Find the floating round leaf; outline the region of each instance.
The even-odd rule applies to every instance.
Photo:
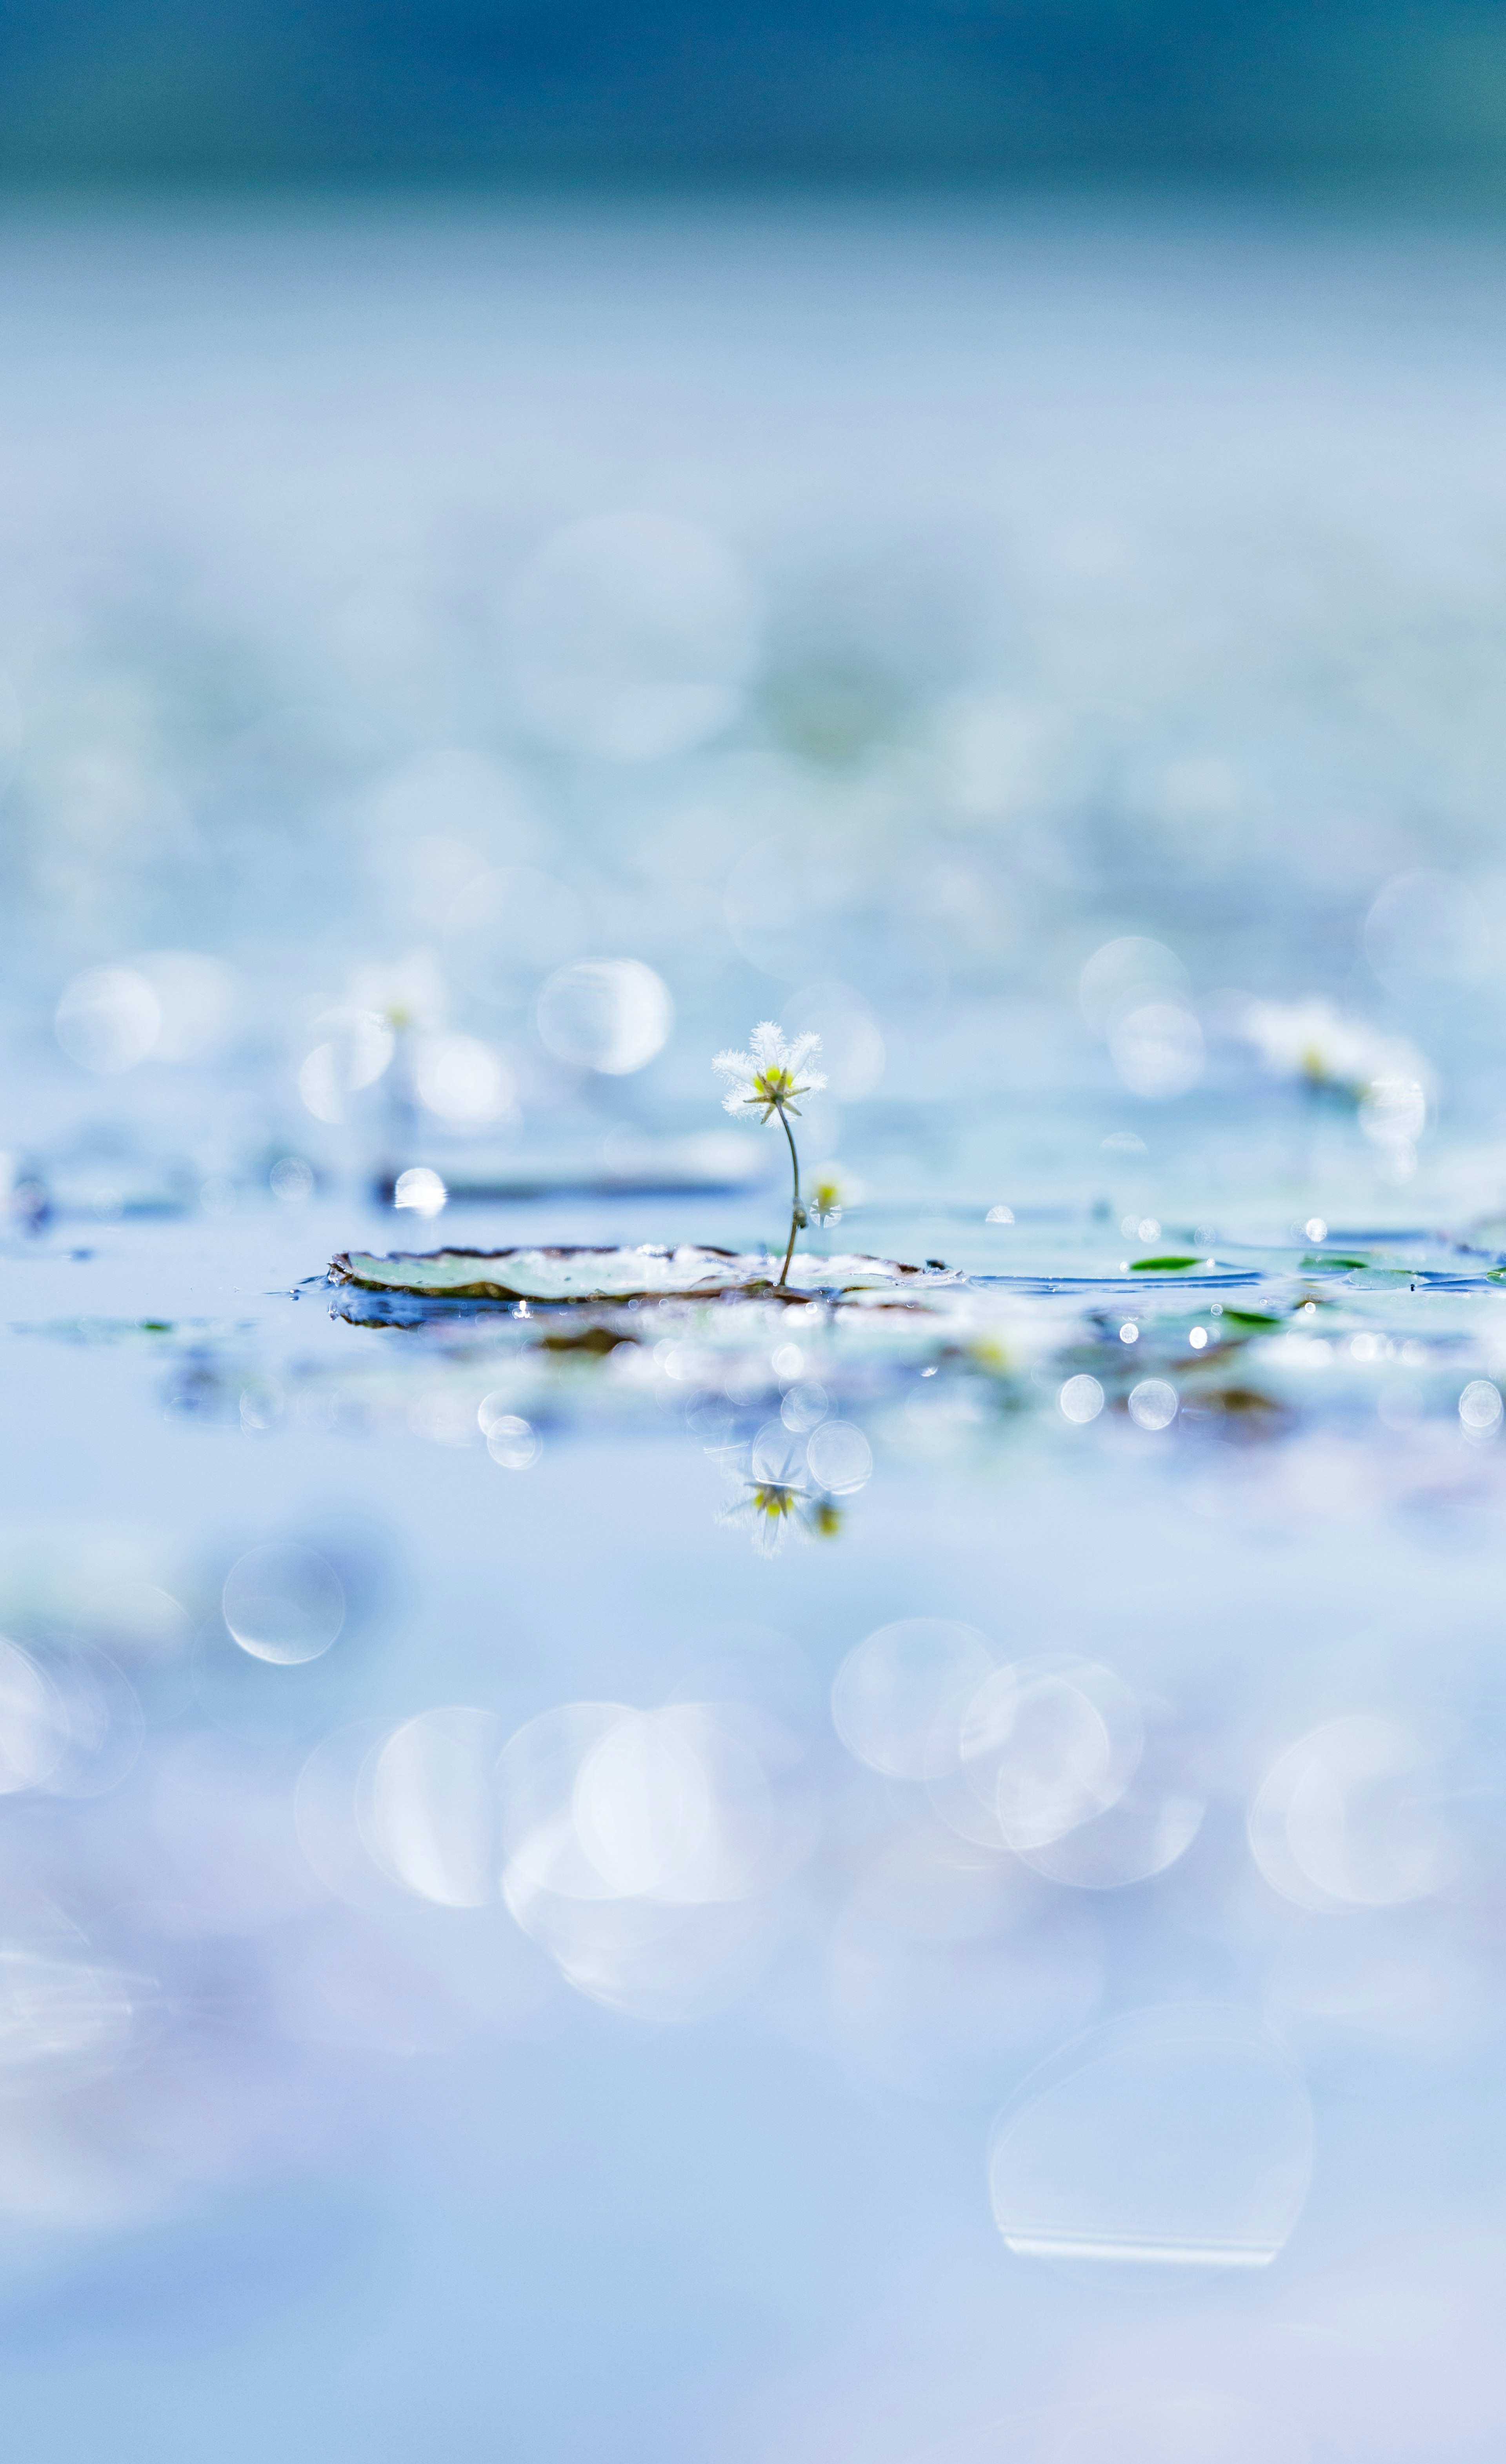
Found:
[[[338,1254],[329,1271],[335,1283],[435,1299],[557,1302],[649,1297],[691,1297],[771,1286],[773,1270],[768,1256],[695,1246],[644,1247],[540,1247],[491,1251],[446,1250],[425,1255],[399,1253],[382,1257],[358,1251]],[[791,1268],[789,1295],[881,1288],[921,1277],[921,1269],[867,1257],[796,1258]]]

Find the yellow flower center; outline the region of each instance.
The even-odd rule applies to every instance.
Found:
[[[755,1078],[754,1085],[759,1098],[778,1107],[801,1090],[797,1088],[790,1072],[782,1067],[773,1067],[762,1072]]]
[[[777,1519],[792,1513],[796,1507],[797,1493],[790,1487],[768,1485],[755,1487],[753,1501],[756,1509],[773,1519]]]

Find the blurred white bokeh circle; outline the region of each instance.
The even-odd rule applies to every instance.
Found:
[[[708,1777],[691,1745],[666,1719],[636,1713],[614,1727],[587,1751],[577,1773],[571,1799],[572,1816],[586,1855],[615,1895],[659,1894],[676,1881],[696,1855],[711,1825],[712,1812]]]
[[[739,1900],[764,1887],[763,1863],[774,1816],[769,1782],[749,1725],[731,1705],[682,1702],[655,1711],[637,1711],[623,1705],[578,1703],[541,1715],[511,1738],[497,1764],[497,1799],[504,1895],[510,1903],[543,1893],[556,1900],[655,1900],[681,1905]]]
[[[152,1048],[154,1057],[176,1065],[216,1059],[224,1053],[240,1020],[241,991],[233,973],[221,960],[202,953],[179,950],[149,952],[132,961],[158,1000],[161,1023]]]
[[[1420,1081],[1408,1075],[1388,1074],[1375,1077],[1368,1084],[1360,1104],[1357,1117],[1362,1133],[1377,1146],[1397,1148],[1413,1144],[1428,1125],[1428,1094]]]
[[[55,1686],[30,1654],[6,1638],[0,1637],[0,1793],[13,1793],[42,1785],[60,1762],[69,1739],[68,1713]]]
[[[268,1177],[271,1191],[280,1201],[292,1205],[301,1204],[315,1194],[316,1177],[311,1166],[301,1157],[290,1155],[279,1158],[272,1167]]]
[[[374,1011],[344,1007],[321,1014],[312,1028],[316,1039],[297,1072],[299,1090],[307,1109],[318,1119],[337,1126],[346,1118],[349,1099],[376,1083],[388,1067],[394,1051],[394,1034],[388,1023]]]
[[[1184,1004],[1190,984],[1185,965],[1168,946],[1143,936],[1130,935],[1117,938],[1102,946],[1085,963],[1080,982],[1080,1004],[1086,1023],[1106,1034],[1117,1019],[1137,1008],[1161,1001]]]
[[[1191,1009],[1183,1003],[1161,1001],[1139,1005],[1115,1018],[1109,1028],[1109,1050],[1122,1081],[1134,1094],[1162,1101],[1188,1091],[1203,1075],[1206,1046],[1200,1023]]]
[[[344,1624],[345,1601],[338,1576],[323,1557],[305,1545],[273,1543],[254,1548],[236,1561],[225,1582],[221,1600],[226,1625],[240,1647],[252,1656],[277,1664],[297,1664],[318,1657],[333,1645]]]
[[[62,1750],[44,1779],[49,1794],[78,1798],[101,1795],[113,1790],[133,1767],[142,1749],[145,1724],[141,1703],[126,1675],[106,1653],[76,1638],[66,1644],[55,1644],[48,1653],[48,1678],[57,1696],[63,1729]]]
[[[67,985],[57,1004],[54,1022],[57,1041],[65,1055],[82,1067],[102,1075],[120,1075],[143,1060],[156,1048],[163,1026],[163,1010],[157,992],[142,974],[132,968],[116,966],[88,970],[75,977]]]
[[[829,1416],[830,1399],[825,1388],[817,1380],[798,1378],[785,1390],[780,1410],[780,1419],[786,1428],[794,1435],[808,1434]]]
[[[815,1428],[808,1441],[806,1454],[809,1471],[821,1489],[834,1496],[857,1493],[870,1479],[874,1463],[870,1447],[862,1431],[851,1422],[827,1419]]]
[[[516,1111],[513,1077],[502,1055],[480,1039],[462,1035],[443,1035],[425,1039],[417,1047],[413,1064],[414,1087],[425,1108],[441,1119],[461,1128],[490,1125],[513,1115]]]
[[[447,1201],[447,1188],[440,1175],[428,1167],[411,1167],[399,1175],[394,1185],[393,1202],[396,1210],[416,1212],[425,1220],[441,1212]]]
[[[1127,1406],[1130,1417],[1138,1427],[1150,1432],[1159,1432],[1170,1426],[1178,1413],[1178,1398],[1174,1388],[1166,1380],[1151,1378],[1139,1382],[1130,1393]]]
[[[469,1706],[447,1706],[422,1713],[394,1729],[376,1752],[364,1812],[369,1842],[379,1861],[421,1898],[450,1907],[479,1907],[495,1900],[498,1889],[494,1836],[493,1773],[502,1741],[500,1725],[491,1712]]]
[[[1064,1656],[1015,1661],[990,1674],[967,1706],[959,1732],[960,1764],[974,1796],[997,1829],[997,1843],[1018,1852],[1046,1846],[1118,1803],[1135,1773],[1144,1743],[1143,1721],[1136,1693],[1113,1670],[1095,1662]]]
[[[1295,1744],[1273,1765],[1251,1808],[1248,1828],[1251,1849],[1267,1881],[1285,1898],[1309,1908],[1389,1906],[1431,1896],[1459,1871],[1465,1852],[1456,1811],[1462,1784],[1451,1776],[1451,1742],[1430,1722],[1389,1712],[1354,1714],[1326,1723]]]
[[[1478,1379],[1468,1382],[1460,1394],[1457,1409],[1461,1422],[1470,1435],[1490,1437],[1499,1429],[1503,1415],[1501,1393],[1492,1380]]]
[[[632,1074],[651,1061],[666,1043],[675,1017],[671,998],[661,978],[642,960],[619,959],[580,959],[557,971],[541,987],[535,1009],[539,1039],[556,1058],[571,1066],[612,1076]]]
[[[497,1412],[488,1419],[485,1428],[487,1447],[492,1461],[505,1468],[518,1470],[529,1468],[537,1460],[541,1450],[540,1441],[533,1426],[521,1416]]]
[[[1080,1425],[1085,1425],[1101,1414],[1104,1404],[1103,1389],[1097,1379],[1086,1374],[1079,1374],[1066,1380],[1060,1390],[1059,1400],[1060,1409],[1067,1420]]]
[[[1099,2029],[1049,2060],[1024,2086],[995,2134],[988,2169],[994,2219],[1009,2247],[1021,2255],[1104,2266],[1222,2271],[1264,2268],[1276,2257],[1297,2223],[1310,2185],[1314,2152],[1312,2108],[1299,2072],[1274,2040],[1244,2013],[1211,2006],[1144,2012]]]
[[[994,1653],[984,1636],[970,1626],[938,1618],[905,1619],[877,1630],[850,1651],[839,1668],[832,1691],[833,1719],[841,1741],[857,1758],[888,1776],[917,1781],[938,1776],[956,1764],[963,1718],[968,1705],[995,1668]]]

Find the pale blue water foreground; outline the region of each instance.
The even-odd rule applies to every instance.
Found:
[[[1499,244],[1469,231],[977,210],[339,214],[12,222],[2,270],[7,980],[6,1492],[0,1514],[0,2384],[17,2453],[790,2464],[1337,2464],[1499,2453],[1499,2392],[1502,1380]],[[789,1295],[707,1296],[660,1257],[562,1301],[535,1259],[491,1304],[327,1279],[332,1257],[604,1243],[781,1255],[783,1142],[721,1121],[709,1058],[764,1015],[824,1039],[801,1160],[829,1170],[841,1215],[801,1237]]]

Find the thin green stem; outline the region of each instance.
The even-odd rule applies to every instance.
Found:
[[[785,1287],[801,1214],[798,1160],[787,1115],[781,1105],[778,1114],[790,1147],[794,1178],[792,1205],[792,1218],[789,1241],[776,1288]]]

